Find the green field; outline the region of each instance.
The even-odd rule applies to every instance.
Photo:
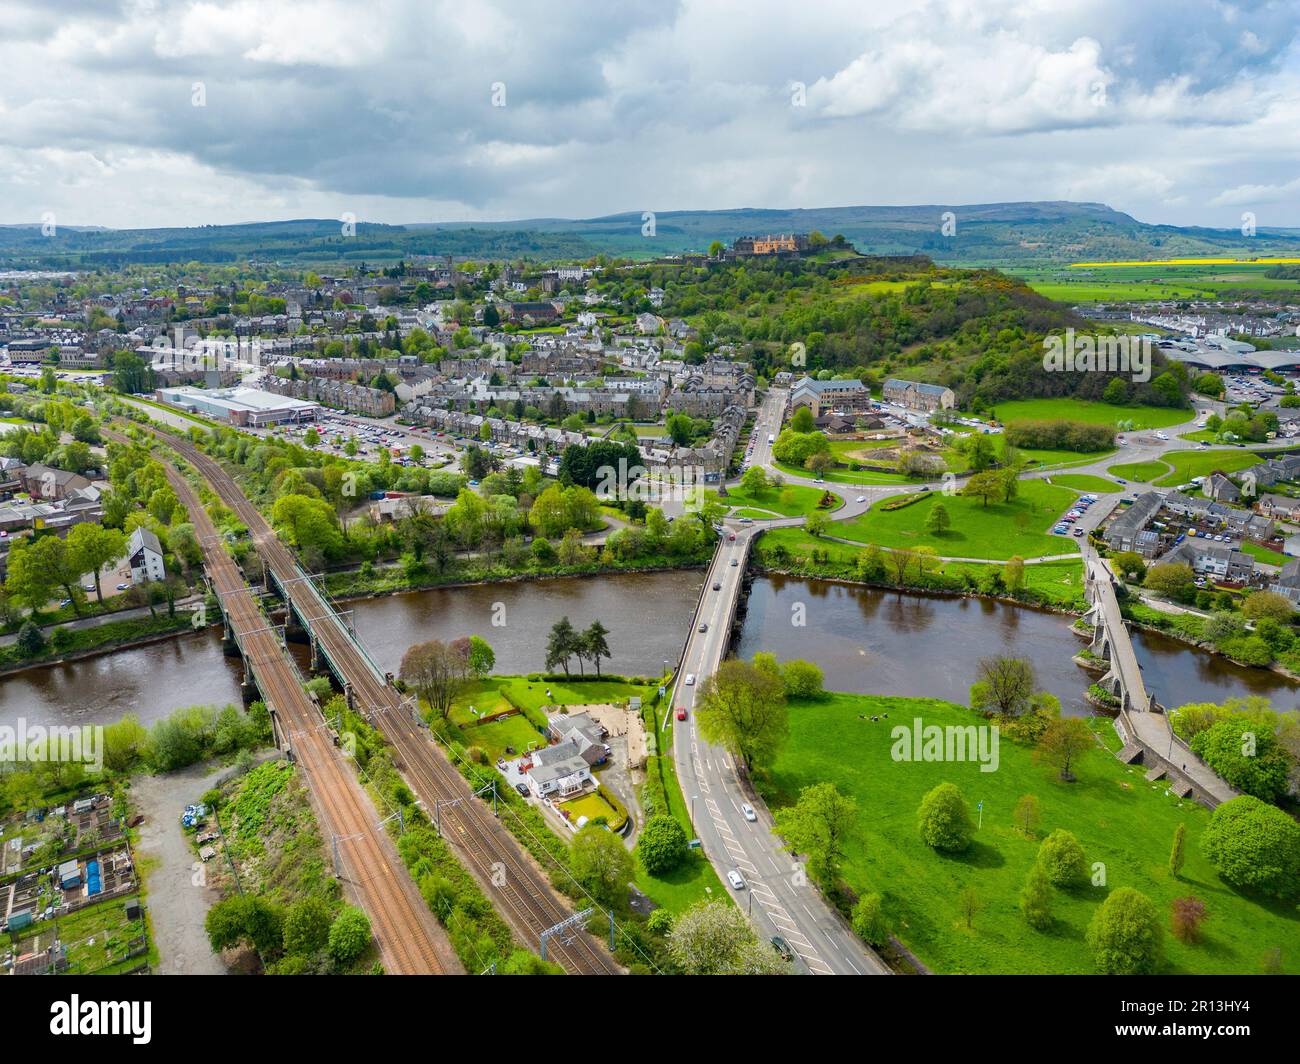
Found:
[[[865,549],[856,545],[814,538],[800,527],[767,529],[759,542],[762,547],[784,546],[798,565],[804,563],[814,550],[825,557],[828,566],[854,566]],[[1082,566],[1078,560],[1057,560],[1048,562],[1025,564],[1025,586],[1036,591],[1062,606],[1071,607],[1077,605],[1082,588]],[[978,580],[991,571],[1002,571],[1005,567],[1003,562],[978,563],[974,562],[943,562],[936,564],[935,572],[955,578],[968,573]]]
[[[1113,482],[1101,477],[1088,474],[1067,474],[1055,474],[1048,479],[1051,484],[1066,487],[1079,492],[1096,493],[1114,493],[1120,491],[1122,487]]]
[[[873,485],[919,483],[901,474],[831,469],[822,474],[824,480],[829,483]],[[798,477],[813,479],[816,475],[805,469],[774,460],[772,464],[780,471]]]
[[[1300,289],[1300,282],[1263,276],[1271,264],[1255,263],[1202,263],[1134,262],[1092,266],[1008,268],[1007,272],[1022,279],[1036,291],[1048,298],[1067,303],[1094,302],[1117,302],[1181,299],[1218,300],[1228,294],[1253,295],[1296,294]]]
[[[1021,480],[1017,497],[1009,503],[991,502],[986,506],[980,499],[958,495],[946,496],[934,492],[917,503],[895,511],[885,511],[878,506],[855,519],[834,523],[829,534],[866,544],[871,543],[890,548],[926,546],[934,549],[940,556],[997,559],[1075,553],[1079,548],[1072,539],[1048,534],[1047,530],[1073,503],[1078,492],[1036,480]],[[941,502],[951,518],[951,529],[938,535],[926,531],[926,520],[933,507]]]
[[[981,720],[965,708],[934,700],[835,695],[823,701],[791,703],[789,739],[761,787],[773,807],[790,803],[804,786],[829,781],[858,801],[859,833],[848,845],[842,876],[856,892],[880,891],[896,935],[932,969],[944,973],[1090,973],[1096,970],[1083,936],[1089,920],[1110,889],[1129,885],[1149,896],[1163,915],[1174,898],[1192,894],[1204,901],[1209,914],[1200,946],[1185,946],[1166,933],[1164,973],[1257,973],[1266,950],[1282,946],[1285,970],[1300,974],[1300,917],[1294,904],[1253,901],[1228,888],[1201,854],[1200,839],[1210,814],[1196,803],[1168,796],[1165,783],[1146,783],[1141,766],[1126,766],[1100,747],[1081,761],[1076,784],[1059,783],[1052,771],[1034,763],[1029,748],[1001,739],[998,771],[983,773],[974,762],[898,762],[891,757],[891,728],[920,717],[925,724],[965,726]],[[1031,929],[1019,913],[1018,896],[1043,836],[1061,826],[1078,836],[1089,864],[1104,864],[1105,886],[1053,892],[1055,927],[1044,934]],[[915,814],[924,794],[942,781],[955,783],[971,808],[983,801],[983,820],[970,851],[942,856],[920,841]],[[1034,838],[1023,837],[1011,824],[1016,801],[1027,793],[1038,796],[1042,819]],[[1166,871],[1171,842],[1178,823],[1186,824],[1186,861],[1180,880]],[[969,931],[958,909],[958,894],[972,886],[983,904]],[[884,712],[890,719],[873,723],[869,718]]]
[[[769,487],[758,493],[748,493],[738,486],[734,488],[728,487],[726,497],[720,499],[716,490],[705,493],[710,501],[717,501],[732,507],[763,510],[787,516],[801,516],[817,509],[817,505],[823,493],[821,489],[801,485],[787,484],[780,488]],[[843,500],[836,496],[835,509],[843,504]],[[831,513],[834,508],[828,507],[824,512]]]
[[[1159,486],[1176,486],[1187,482],[1196,477],[1219,471],[1226,473],[1236,472],[1263,461],[1259,455],[1243,450],[1189,450],[1166,452],[1162,460],[1172,468],[1172,472],[1155,483]]]
[[[1130,422],[1138,429],[1158,429],[1185,423],[1194,419],[1195,415],[1191,410],[1160,407],[1126,406],[1070,399],[1033,399],[998,403],[996,407],[996,416],[1004,423],[1022,420],[1065,420],[1113,426],[1121,422]]]
[[[471,684],[452,702],[451,717],[453,722],[462,725],[473,724],[480,716],[494,714],[511,708],[536,711],[545,705],[572,705],[623,702],[633,695],[648,699],[655,694],[656,685],[632,685],[621,681],[599,680],[576,682],[530,680],[524,676],[493,676]],[[478,711],[477,715],[469,710],[471,706]]]
[[[546,746],[549,740],[521,713],[480,724],[462,726],[467,744],[481,748],[492,762],[503,756],[512,756],[510,749],[516,754],[522,754],[531,747]]]
[[[1126,480],[1146,483],[1169,472],[1170,467],[1161,461],[1147,461],[1149,462],[1117,464],[1107,467],[1107,472],[1113,476]]]

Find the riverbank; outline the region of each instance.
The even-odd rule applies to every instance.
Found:
[[[167,640],[178,635],[200,630],[209,626],[194,626],[192,614],[177,614],[173,615],[120,621],[111,621],[88,628],[75,630],[59,628],[48,638],[46,650],[35,656],[23,656],[16,645],[0,647],[0,679],[35,669],[56,666]]]

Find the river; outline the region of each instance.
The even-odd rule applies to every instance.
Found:
[[[1069,660],[1083,644],[1069,629],[1070,617],[987,600],[897,593],[820,581],[772,576],[755,580],[737,651],[747,657],[760,650],[816,661],[824,670],[828,689],[883,694],[928,696],[965,703],[980,657],[1009,652],[1034,661],[1040,684],[1057,696],[1068,713],[1088,712],[1083,696],[1091,677]],[[479,634],[494,647],[500,673],[542,672],[549,628],[564,614],[579,629],[598,619],[608,628],[612,659],[601,664],[604,672],[650,675],[678,657],[704,578],[700,571],[561,579],[441,589],[363,600],[352,604],[357,632],[382,668],[395,671],[406,648],[416,641]],[[147,724],[183,705],[239,702],[240,664],[222,654],[218,629],[59,666],[34,669],[0,681],[0,726],[25,716],[30,724],[109,723],[132,711]],[[1298,686],[1273,672],[1243,668],[1159,635],[1135,632],[1135,651],[1160,702],[1172,706],[1254,693],[1269,696],[1280,709],[1295,706]],[[295,656],[304,661],[306,648],[294,645]]]

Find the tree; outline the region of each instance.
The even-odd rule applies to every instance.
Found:
[[[1067,830],[1059,828],[1053,831],[1042,841],[1035,861],[1044,871],[1049,881],[1055,886],[1069,888],[1080,886],[1088,880],[1087,864],[1083,849],[1075,835]]]
[[[551,671],[558,665],[562,666],[566,677],[570,676],[569,669],[569,661],[579,650],[579,636],[566,615],[553,625],[549,635],[544,667]]]
[[[1215,809],[1201,839],[1202,851],[1224,880],[1236,887],[1286,899],[1300,894],[1300,826],[1283,811],[1249,795],[1242,795],[1225,802]]]
[[[59,545],[55,550],[62,552],[64,543],[56,537],[45,536],[35,540],[18,539],[11,547],[5,588],[12,599],[27,605],[35,615],[48,602],[59,582],[50,563],[51,557],[50,549],[41,545],[47,543],[55,543]]]
[[[601,824],[588,824],[578,831],[573,840],[570,863],[572,873],[579,883],[601,904],[612,907],[621,907],[626,901],[629,883],[635,878],[635,867],[632,855],[617,836]]]
[[[701,684],[696,714],[697,724],[704,741],[721,745],[742,762],[747,771],[752,771],[756,764],[768,764],[788,734],[788,719],[782,680],[745,662],[733,659],[721,662],[716,673]]]
[[[824,674],[820,667],[813,663],[802,659],[794,659],[785,663],[780,672],[785,693],[788,698],[814,698],[824,693]]]
[[[1051,883],[1045,871],[1040,864],[1035,864],[1028,874],[1020,896],[1021,913],[1032,928],[1042,931],[1050,927],[1053,922],[1051,907],[1053,892]]]
[[[882,896],[878,893],[871,893],[861,897],[852,912],[852,925],[856,934],[871,946],[881,948],[888,944],[891,932],[883,912]]]
[[[958,907],[963,916],[966,928],[970,931],[973,927],[973,921],[976,915],[985,907],[974,885],[966,885],[958,894]]]
[[[918,810],[918,824],[922,840],[932,848],[945,852],[960,852],[968,849],[975,831],[966,802],[957,787],[948,781],[936,786],[925,795]]]
[[[597,619],[581,634],[581,640],[584,656],[595,663],[597,677],[601,675],[601,659],[612,657],[607,640],[609,630]]]
[[[1163,935],[1159,915],[1154,904],[1144,895],[1131,887],[1119,887],[1110,894],[1094,913],[1086,933],[1087,942],[1093,952],[1097,969],[1105,974],[1122,975],[1151,974],[1158,968],[1162,955]]]
[[[96,596],[99,603],[103,603],[100,569],[125,555],[127,542],[125,534],[118,530],[105,528],[98,524],[87,522],[73,526],[66,538],[67,548],[72,556],[72,564],[82,572],[93,573]]]
[[[1039,799],[1035,795],[1027,794],[1020,797],[1013,812],[1013,821],[1017,828],[1024,836],[1032,838],[1041,820]]]
[[[1058,769],[1058,778],[1064,782],[1073,782],[1076,778],[1072,769],[1095,745],[1094,737],[1085,720],[1075,717],[1053,719],[1038,740],[1034,753],[1035,759]]]
[[[440,718],[446,721],[456,697],[461,693],[469,676],[468,643],[463,648],[435,640],[410,646],[402,657],[399,669],[400,678],[414,688]]]
[[[369,947],[371,940],[371,924],[365,913],[357,907],[348,906],[341,911],[330,926],[327,941],[329,954],[338,965],[345,966],[354,962]]]
[[[926,518],[925,525],[926,531],[935,536],[940,536],[949,530],[951,526],[951,519],[947,508],[940,502],[935,502]]]
[[[1192,736],[1189,744],[1192,751],[1202,758],[1232,787],[1265,801],[1275,802],[1288,791],[1292,760],[1280,744],[1272,728],[1242,715],[1234,715],[1220,720]]]
[[[997,471],[992,470],[973,474],[961,490],[960,495],[981,498],[984,508],[988,505],[990,499],[998,499],[1003,493],[1004,489],[1001,476]]]
[[[768,481],[765,468],[759,465],[753,465],[746,469],[741,478],[741,489],[745,494],[755,497],[761,496],[768,488]]]
[[[28,619],[22,625],[16,639],[16,644],[19,650],[25,658],[35,657],[46,647],[46,640],[42,631],[32,620]]]
[[[798,433],[811,433],[815,431],[815,420],[809,407],[800,405],[793,412],[788,427]]]
[[[1171,851],[1169,859],[1169,871],[1175,878],[1179,878],[1184,862],[1185,839],[1186,829],[1184,823],[1179,823],[1176,827],[1171,847]]]
[[[491,646],[481,637],[475,635],[470,637],[470,646],[467,665],[476,678],[481,679],[491,673],[495,667],[495,654]]]
[[[1010,591],[1015,592],[1019,591],[1024,587],[1025,577],[1025,567],[1023,558],[1017,555],[1009,559],[1003,569],[1003,578],[1006,588]]]
[[[1193,584],[1195,578],[1193,569],[1189,564],[1181,562],[1157,564],[1147,570],[1143,583],[1145,587],[1163,595],[1173,597],[1178,595],[1189,585]]]
[[[784,963],[771,947],[759,941],[745,915],[738,907],[725,900],[699,902],[680,913],[668,937],[668,953],[674,964],[685,975],[738,975],[779,974],[784,971]]]
[[[245,943],[250,945],[265,958],[277,955],[282,948],[284,913],[278,906],[266,899],[251,895],[234,895],[215,904],[205,918],[205,927],[212,949],[217,952]]]
[[[685,831],[674,817],[661,813],[650,817],[638,837],[635,850],[645,870],[652,876],[661,876],[674,870],[685,861],[689,853],[688,842]]]
[[[1204,902],[1194,896],[1186,896],[1173,899],[1170,904],[1170,920],[1172,933],[1182,942],[1191,945],[1196,944],[1199,939],[1201,927],[1208,915]]]
[[[1289,599],[1282,595],[1272,591],[1260,590],[1247,595],[1241,606],[1241,614],[1249,620],[1271,619],[1289,625],[1295,614],[1295,609]]]
[[[1145,559],[1138,553],[1131,551],[1121,551],[1110,556],[1110,561],[1114,571],[1124,579],[1134,581],[1139,583],[1143,581],[1147,570]]]
[[[819,511],[814,510],[807,515],[804,526],[806,532],[813,537],[819,537],[825,534],[828,524],[828,520],[825,514]]]
[[[792,854],[806,853],[810,872],[815,879],[827,886],[834,886],[846,846],[856,833],[857,821],[857,802],[851,797],[842,795],[833,783],[825,782],[803,788],[796,803],[778,810],[775,816],[774,832],[785,840],[785,849]]]
[[[1037,685],[1036,673],[1029,659],[995,655],[980,660],[978,667],[978,679],[971,689],[971,708],[988,713],[995,712],[1008,717],[1016,717],[1029,707]]]
[[[309,896],[292,904],[286,913],[283,930],[284,951],[289,954],[313,954],[324,948],[328,941],[331,924],[329,909],[321,899]]]

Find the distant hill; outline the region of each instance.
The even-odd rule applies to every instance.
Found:
[[[302,266],[342,261],[390,262],[414,254],[478,258],[583,259],[600,253],[641,258],[707,249],[715,239],[728,244],[739,236],[819,230],[828,236],[843,234],[861,251],[872,254],[924,253],[937,261],[989,265],[1198,256],[1300,255],[1300,229],[1261,229],[1249,240],[1236,231],[1146,224],[1102,204],[1063,202],[854,207],[655,212],[653,237],[642,236],[643,214],[631,212],[588,219],[539,218],[505,222],[381,224],[357,223],[355,236],[343,237],[338,220],[309,219],[186,228],[122,230],[61,226],[53,236],[42,235],[39,225],[0,226],[0,266],[41,268],[113,266],[127,263],[267,260]],[[940,228],[946,211],[955,217],[955,233],[946,236]]]

